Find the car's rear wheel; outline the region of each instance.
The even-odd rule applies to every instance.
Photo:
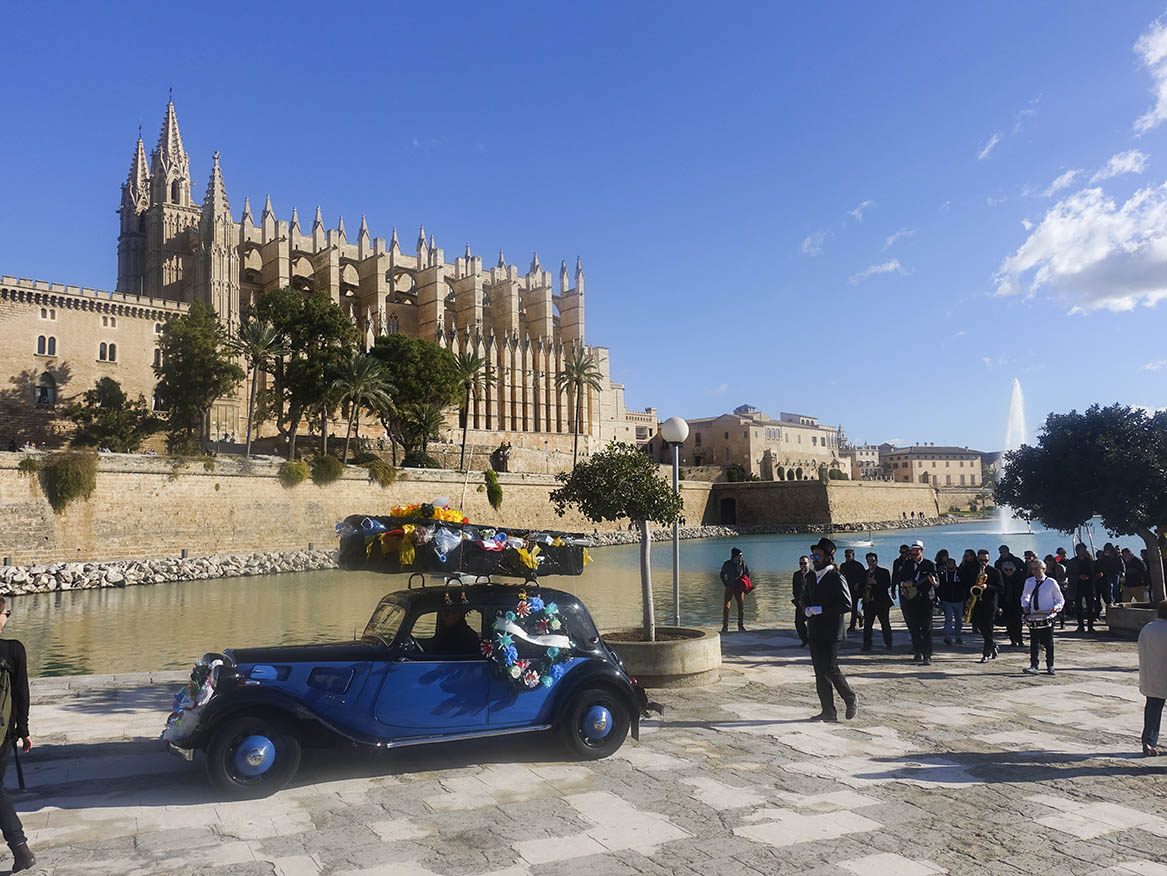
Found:
[[[583,759],[600,759],[611,755],[621,747],[629,731],[631,719],[627,705],[622,698],[605,688],[589,687],[580,691],[573,696],[560,724],[560,732],[572,753]]]
[[[264,715],[247,715],[227,720],[214,730],[206,750],[206,771],[211,784],[224,795],[234,799],[251,799],[269,796],[287,785],[297,771],[301,755],[301,746],[294,732],[282,720]]]

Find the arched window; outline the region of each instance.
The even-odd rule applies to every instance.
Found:
[[[48,313],[46,308],[42,307],[40,310],[40,319],[48,319]]]
[[[107,361],[107,347],[106,343],[102,342],[99,346],[99,357],[98,357],[100,361]]]
[[[110,326],[112,327],[116,327],[117,323],[117,321],[116,316],[111,316],[110,319]]]
[[[181,189],[179,180],[174,180],[171,185],[171,203],[176,204],[180,204],[180,195]]]
[[[50,406],[55,404],[56,396],[56,386],[54,378],[47,372],[43,372],[38,380],[34,390],[34,398],[35,404],[40,405]]]
[[[391,313],[388,319],[388,334],[395,334],[399,333],[399,320],[396,313]]]
[[[102,326],[107,328],[109,324],[109,320],[108,316],[104,315],[102,317]]]
[[[111,343],[108,348],[109,360],[111,362],[116,362],[117,349],[116,344]]]
[[[49,336],[47,344],[47,354],[50,356],[56,356],[56,340],[54,336]]]
[[[154,349],[153,363],[154,367],[161,367],[162,361],[162,355],[159,349]]]
[[[39,355],[45,355],[46,349],[46,336],[38,336],[36,348],[36,353]]]
[[[50,309],[49,314],[49,319],[52,320],[56,320],[56,313],[55,309]]]
[[[161,323],[155,323],[154,329],[154,333],[158,335],[162,334],[162,327]]]

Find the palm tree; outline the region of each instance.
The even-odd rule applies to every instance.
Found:
[[[489,385],[493,377],[493,367],[485,358],[476,352],[461,352],[455,358],[455,366],[461,386],[462,400],[460,415],[462,426],[462,443],[459,470],[465,470],[466,443],[471,399],[477,401],[485,386]]]
[[[232,350],[245,359],[251,378],[245,451],[245,457],[249,458],[252,440],[253,419],[259,371],[280,357],[287,355],[290,351],[281,333],[269,322],[251,317],[242,323],[235,337],[230,340],[229,344]]]
[[[409,438],[411,452],[419,443],[422,456],[427,455],[429,441],[440,436],[440,432],[445,422],[442,410],[438,405],[422,403],[409,405],[403,410],[405,430]]]
[[[379,361],[360,351],[354,351],[349,359],[335,372],[336,376],[332,383],[332,389],[336,392],[339,403],[350,405],[348,426],[345,438],[342,463],[347,464],[350,439],[354,429],[354,421],[359,435],[359,416],[362,406],[376,410],[389,404],[382,365]]]
[[[573,467],[574,471],[578,455],[578,440],[580,432],[580,423],[583,413],[583,397],[585,389],[589,388],[597,392],[602,391],[602,374],[597,367],[593,356],[581,347],[576,347],[563,362],[563,368],[556,375],[556,387],[559,392],[567,392],[569,399],[574,395],[576,411],[574,418]]]

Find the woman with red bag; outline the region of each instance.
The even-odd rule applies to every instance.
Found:
[[[741,550],[735,547],[731,552],[731,558],[724,563],[721,569],[720,577],[724,587],[723,625],[720,633],[728,633],[729,616],[731,604],[736,599],[739,631],[745,631],[744,622],[744,595],[754,589],[749,577],[749,571],[744,561]]]

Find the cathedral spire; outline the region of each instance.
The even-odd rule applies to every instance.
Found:
[[[529,273],[534,273],[537,271],[541,270],[541,266],[538,255],[536,250],[533,254],[532,262],[530,266]]]
[[[500,248],[499,255],[498,263],[497,268],[506,268],[506,263],[503,249]]]
[[[208,212],[213,215],[229,215],[230,209],[219,163],[220,153],[216,150],[213,155],[213,166],[203,203],[203,217],[207,216]]]
[[[255,225],[250,204],[249,197],[245,197],[244,207],[240,222],[242,224],[248,224]]]
[[[291,233],[300,233],[300,229],[297,209],[294,205],[289,229]]]
[[[319,205],[316,205],[315,215],[313,223],[313,230],[315,231],[317,227],[323,228],[324,223],[323,222],[321,209]]]
[[[341,214],[338,218],[338,226],[337,228],[338,234],[342,242],[347,242],[347,236],[343,218]]]
[[[144,145],[139,130],[139,134],[126,185],[123,188],[123,206],[129,206],[138,212],[142,212],[149,207],[150,190],[149,192],[150,178]]]
[[[168,161],[172,163],[177,159],[186,157],[174,105],[171,99],[167,105],[157,145],[153,156],[155,160]]]
[[[270,196],[270,194],[266,196],[265,206],[261,215],[261,219],[265,219],[269,217],[274,217],[274,213]]]
[[[393,226],[390,245],[390,250],[396,250],[400,251],[400,247],[397,232],[396,226]],[[367,234],[367,228],[364,224],[364,217],[362,217],[362,228],[364,228]]]

